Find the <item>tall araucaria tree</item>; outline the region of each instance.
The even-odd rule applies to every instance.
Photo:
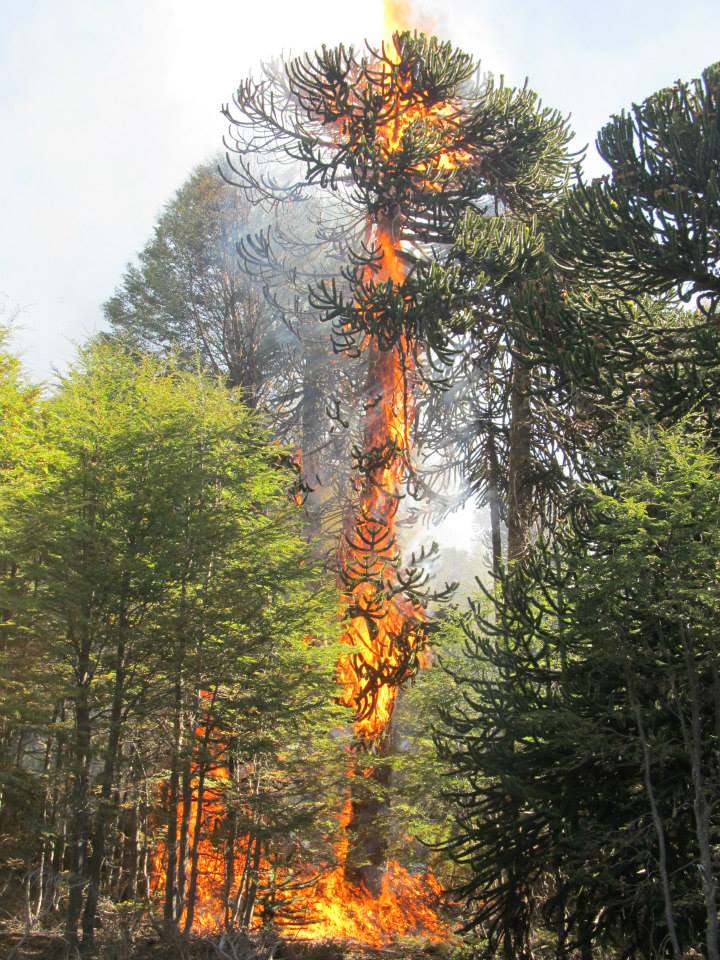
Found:
[[[436,297],[428,313],[426,270],[434,277],[432,262],[452,240],[458,222],[468,206],[482,216],[508,209],[529,215],[565,177],[567,130],[558,113],[541,108],[534,93],[479,81],[473,58],[447,43],[408,32],[396,34],[388,45],[361,55],[342,46],[293,60],[283,70],[268,69],[260,80],[245,80],[226,113],[230,123],[229,170],[255,201],[275,204],[304,202],[319,187],[339,195],[345,212],[348,261],[342,277],[315,284],[312,302],[330,324],[337,351],[364,355],[367,366],[364,427],[355,457],[356,490],[340,551],[340,581],[346,607],[345,639],[350,649],[339,665],[347,703],[355,707],[358,747],[383,753],[398,687],[414,667],[431,627],[425,613],[427,593],[421,571],[414,562],[404,569],[397,537],[398,510],[404,495],[423,486],[412,464],[416,380],[434,373],[448,360],[448,337],[438,322]],[[367,845],[356,835],[347,873],[376,888],[383,857],[382,843]],[[364,821],[377,815],[380,805],[375,793],[356,799],[351,830],[357,835],[365,830]],[[296,163],[284,183],[258,172],[272,159]],[[524,446],[522,415],[517,414],[518,452]],[[376,787],[386,774],[376,769]],[[518,373],[515,393],[524,389]]]
[[[649,416],[670,423],[701,406],[714,430],[718,384],[716,326],[720,296],[720,65],[709,66],[698,80],[678,82],[613,117],[599,132],[596,145],[610,172],[587,183],[581,179],[554,213],[546,247],[553,266],[543,281],[542,295],[527,303],[528,335],[534,352],[558,369],[567,391],[583,394],[587,410],[604,408],[614,416],[631,406],[634,417]]]

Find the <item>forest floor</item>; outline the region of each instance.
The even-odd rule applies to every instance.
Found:
[[[132,941],[99,941],[92,957],[96,960],[448,960],[458,953],[455,948],[441,944],[424,944],[420,941],[406,942],[378,949],[356,944],[327,942],[319,943],[278,941],[271,949],[244,939],[222,945],[216,938],[199,938],[174,944],[164,943],[153,937],[137,937]],[[68,960],[62,936],[50,933],[36,932],[25,934],[0,931],[0,960]]]

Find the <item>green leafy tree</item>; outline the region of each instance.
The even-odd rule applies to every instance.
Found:
[[[253,212],[240,193],[223,181],[213,166],[201,166],[190,176],[162,212],[152,238],[140,253],[137,264],[128,267],[119,290],[105,303],[105,313],[115,332],[137,348],[154,352],[182,353],[189,361],[197,355],[213,374],[226,378],[229,386],[242,388],[245,403],[254,407],[266,397],[281,366],[287,333],[276,314],[271,311],[258,284],[254,284],[242,268],[236,251],[239,240],[252,230]]]
[[[21,863],[34,852],[36,835],[42,828],[42,786],[36,772],[22,766],[24,750],[32,738],[51,719],[53,702],[58,694],[57,684],[42,668],[41,661],[48,648],[44,636],[26,630],[25,611],[31,601],[32,587],[20,574],[14,549],[18,536],[17,504],[33,497],[40,472],[47,467],[47,459],[35,442],[40,399],[38,390],[30,386],[23,377],[19,362],[7,349],[7,332],[0,327],[0,836],[0,856],[4,862]]]
[[[339,365],[327,335],[307,300],[309,278],[336,272],[338,240],[331,231],[336,212],[326,199],[324,205],[285,204],[268,219],[240,190],[223,179],[214,165],[198,166],[162,211],[151,238],[103,308],[114,336],[135,349],[172,357],[191,368],[198,362],[212,375],[222,377],[230,388],[241,388],[245,404],[267,413],[274,435],[303,452],[297,463],[308,516],[308,532],[314,536],[337,525],[337,500],[347,474],[350,450],[346,431],[337,429],[339,423],[353,420],[356,364]]]
[[[168,918],[192,925],[206,821],[201,817],[207,789],[219,770],[234,767],[237,803],[248,804],[240,771],[254,763],[274,779],[276,815],[264,817],[262,841],[268,849],[278,835],[288,842],[290,797],[299,787],[298,754],[305,750],[322,753],[319,730],[331,724],[334,685],[327,599],[309,562],[280,449],[237,395],[220,383],[151,357],[138,358],[103,344],[88,348],[36,419],[33,443],[40,453],[24,461],[23,485],[3,486],[3,506],[14,519],[7,549],[30,598],[23,609],[24,631],[44,638],[42,669],[59,677],[62,712],[46,742],[46,753],[58,754],[59,784],[55,831],[68,834],[54,860],[68,871],[67,940],[87,952],[93,945],[98,899],[110,880],[109,856],[124,858],[125,810],[144,794],[145,818],[133,827],[135,853],[124,896],[144,896],[149,889],[150,776],[167,780],[165,892]],[[300,842],[300,822],[308,827],[310,798],[294,829],[296,850]],[[221,796],[214,820],[224,825],[228,807]]]

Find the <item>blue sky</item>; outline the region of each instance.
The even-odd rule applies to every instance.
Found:
[[[16,313],[15,342],[31,375],[43,379],[66,364],[77,344],[101,325],[100,307],[120,280],[124,268],[148,239],[158,213],[195,164],[218,152],[224,128],[218,109],[238,83],[263,58],[345,40],[352,43],[381,35],[382,0],[349,4],[334,0],[251,3],[232,0],[0,0],[0,113],[2,200],[0,228],[0,317]],[[720,56],[720,8],[715,0],[608,2],[588,6],[554,0],[542,3],[529,0],[431,0],[418,6],[437,22],[440,33],[479,57],[484,67],[516,84],[527,78],[546,103],[571,114],[579,145],[590,141],[609,115],[679,78],[691,78]],[[601,164],[591,155],[587,169],[598,173]]]

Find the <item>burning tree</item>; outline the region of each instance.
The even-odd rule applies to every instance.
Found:
[[[425,609],[430,598],[421,556],[404,566],[397,533],[404,496],[421,496],[424,483],[411,458],[417,389],[435,377],[450,359],[443,321],[450,313],[450,285],[437,284],[437,261],[442,261],[465,210],[479,215],[531,208],[533,201],[556,185],[565,157],[566,131],[558,114],[540,108],[533,93],[481,80],[473,57],[434,38],[402,31],[388,43],[362,54],[342,46],[292,60],[283,70],[268,67],[261,79],[243,81],[226,115],[230,123],[228,163],[234,178],[255,202],[273,205],[306,200],[318,186],[341,196],[348,261],[341,278],[322,280],[312,288],[312,302],[330,324],[336,351],[366,358],[365,420],[361,443],[354,453],[355,494],[339,552],[339,577],[345,610],[345,641],[349,648],[339,666],[344,702],[354,708],[358,765],[372,776],[354,776],[345,877],[377,893],[387,850],[375,823],[382,804],[381,789],[388,768],[368,760],[388,751],[393,710],[399,688],[421,660],[432,626]],[[291,166],[284,182],[269,172],[280,161]]]

